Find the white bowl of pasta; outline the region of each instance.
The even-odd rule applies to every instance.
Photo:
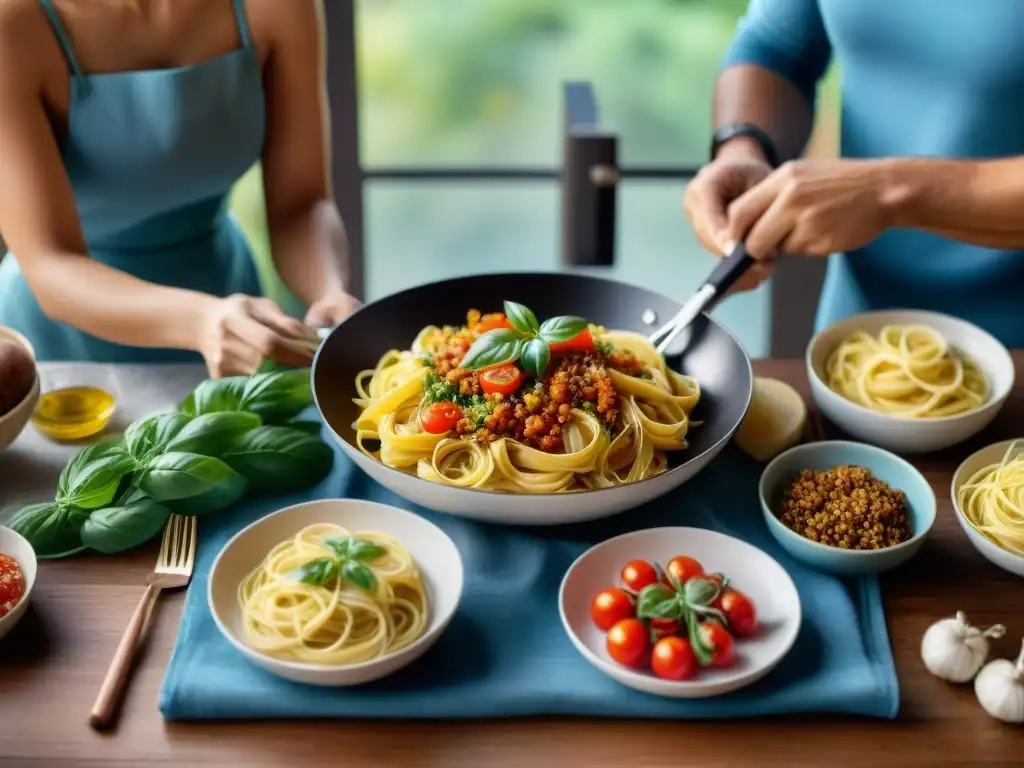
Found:
[[[958,521],[973,545],[990,562],[1011,573],[1024,577],[1024,437],[991,444],[968,457],[956,470],[951,487],[951,497]]]
[[[463,566],[457,547],[443,531],[418,515],[388,505],[349,499],[327,499],[291,506],[262,518],[233,536],[215,559],[208,582],[208,602],[214,620],[224,637],[252,662],[274,674],[296,682],[322,686],[353,686],[384,678],[414,662],[440,638],[457,610],[463,590]]]
[[[857,314],[813,336],[805,357],[812,396],[823,415],[854,438],[897,452],[920,453],[948,448],[974,436],[991,423],[1004,404],[1014,384],[1015,370],[1009,351],[991,334],[961,319],[928,311],[898,310]]]

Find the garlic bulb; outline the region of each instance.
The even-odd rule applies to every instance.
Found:
[[[967,624],[963,612],[957,612],[956,617],[944,619],[934,624],[926,632],[921,643],[921,654],[927,669],[937,677],[953,682],[962,683],[973,679],[984,663],[989,651],[988,638],[1000,638],[1005,632],[1005,627],[997,625],[983,631]]]
[[[975,692],[981,706],[993,717],[1008,723],[1024,724],[1024,643],[1022,643],[1022,650],[1015,663],[1004,658],[990,662],[980,671],[975,680]]]

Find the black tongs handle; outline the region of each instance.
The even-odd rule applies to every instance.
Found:
[[[706,284],[712,286],[715,290],[715,295],[720,298],[755,263],[755,259],[749,255],[743,242],[739,242],[727,257],[719,261],[707,280]]]

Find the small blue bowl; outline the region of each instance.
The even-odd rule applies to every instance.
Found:
[[[937,502],[933,489],[921,474],[909,463],[886,450],[865,444],[846,441],[824,441],[800,445],[785,451],[768,464],[761,475],[759,490],[763,513],[769,529],[778,542],[794,557],[819,570],[851,576],[879,573],[901,565],[918,551],[935,522]],[[773,512],[792,483],[802,470],[824,471],[839,466],[858,466],[867,469],[877,478],[893,488],[904,492],[908,504],[912,537],[907,542],[877,550],[846,550],[812,541],[786,527]]]

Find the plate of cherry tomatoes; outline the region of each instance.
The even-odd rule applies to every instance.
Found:
[[[571,642],[590,663],[622,684],[648,693],[677,698],[703,698],[727,693],[751,684],[765,676],[784,658],[795,642],[803,616],[797,589],[786,571],[769,555],[745,542],[714,531],[683,527],[667,527],[630,532],[596,545],[579,557],[565,574],[559,593],[560,615]]]

